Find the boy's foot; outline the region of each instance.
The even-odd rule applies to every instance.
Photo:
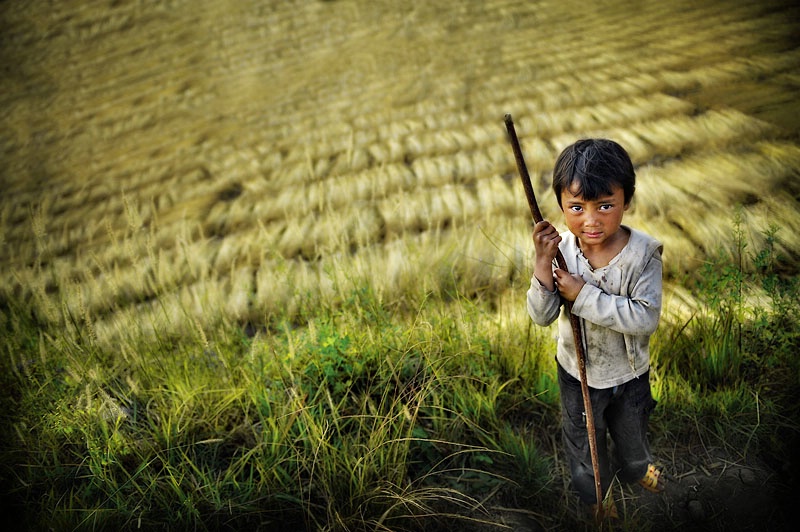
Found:
[[[653,464],[649,464],[645,476],[639,480],[639,484],[645,489],[653,493],[661,493],[666,487],[663,477],[662,471]]]
[[[584,506],[585,510],[588,514],[587,518],[599,525],[604,519],[619,519],[619,514],[617,511],[617,506],[610,491],[606,495],[606,497],[601,504],[598,512],[597,502],[591,505]]]
[[[597,503],[590,505],[589,510],[591,518],[598,522],[599,522],[605,519],[617,520],[619,517],[616,505],[614,499],[609,494],[604,501],[603,499],[599,512]]]

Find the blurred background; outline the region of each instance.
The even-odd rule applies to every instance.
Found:
[[[561,220],[547,184],[558,151],[581,136],[609,136],[626,146],[638,169],[637,197],[626,221],[664,240],[667,277],[675,281],[699,267],[708,253],[733,242],[736,215],[750,240],[759,243],[772,225],[779,225],[778,244],[786,272],[795,273],[800,245],[800,189],[798,8],[792,2],[530,1],[451,2],[335,1],[33,1],[0,3],[0,147],[2,291],[7,298],[26,300],[46,319],[60,320],[50,308],[64,298],[100,319],[135,306],[134,313],[166,295],[201,316],[216,307],[243,321],[259,321],[274,308],[288,306],[295,290],[323,291],[341,271],[355,284],[374,283],[388,297],[398,297],[417,284],[435,291],[445,276],[458,287],[502,291],[509,278],[528,279],[529,215],[503,125],[504,113],[513,115],[545,216]]]

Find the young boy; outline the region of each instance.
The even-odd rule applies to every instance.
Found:
[[[664,486],[650,452],[646,434],[649,415],[655,405],[649,386],[649,337],[657,328],[660,315],[662,292],[662,245],[650,236],[621,224],[623,215],[630,205],[635,189],[635,172],[627,152],[616,142],[604,139],[587,139],[571,144],[558,156],[553,173],[553,189],[569,230],[563,236],[547,221],[536,223],[533,232],[536,259],[527,301],[528,312],[535,323],[546,327],[558,317],[557,367],[562,409],[562,435],[571,474],[571,484],[581,500],[595,512],[596,494],[574,338],[566,309],[561,311],[562,300],[572,301],[572,312],[581,319],[584,336],[586,371],[594,419],[602,491],[606,495],[614,473],[624,482],[637,481],[650,491],[661,491]],[[557,268],[553,262],[560,247],[569,272]],[[609,464],[607,430],[613,442],[613,459]],[[613,499],[603,513],[614,516]]]

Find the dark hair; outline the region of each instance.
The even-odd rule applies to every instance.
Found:
[[[612,194],[612,189],[616,186],[623,188],[625,205],[629,204],[635,191],[635,173],[630,157],[623,147],[614,141],[606,139],[582,139],[564,149],[559,156],[554,167],[552,187],[560,208],[562,190],[568,190],[576,183],[583,198],[589,202],[601,196]]]

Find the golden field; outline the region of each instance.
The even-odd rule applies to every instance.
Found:
[[[29,530],[453,530],[579,530],[583,525],[558,441],[560,414],[551,329],[533,326],[523,303],[532,268],[531,219],[503,121],[511,113],[544,215],[563,225],[549,187],[552,165],[563,147],[584,136],[609,136],[627,147],[637,168],[638,190],[624,222],[654,235],[665,243],[665,307],[651,346],[651,391],[658,402],[647,435],[671,489],[654,496],[615,480],[612,491],[626,530],[779,530],[792,516],[800,475],[795,457],[800,431],[800,329],[796,312],[800,255],[800,8],[789,1],[443,1],[8,0],[0,3],[0,480],[5,519]]]
[[[698,269],[707,254],[731,243],[738,204],[748,240],[756,245],[775,224],[786,269],[794,274],[800,254],[800,129],[798,11],[790,2],[600,2],[499,0],[486,2],[299,1],[295,2],[173,1],[47,2],[33,1],[0,4],[2,68],[0,83],[0,243],[0,299],[26,302],[40,322],[57,326],[73,315],[102,343],[114,342],[132,330],[202,328],[223,320],[259,326],[276,313],[295,314],[300,301],[333,301],[354,287],[369,285],[386,301],[399,301],[413,293],[438,293],[446,284],[469,296],[502,297],[511,282],[528,282],[531,252],[529,214],[502,122],[505,112],[513,115],[545,217],[561,221],[547,184],[558,151],[581,136],[608,136],[625,145],[637,166],[638,192],[625,222],[657,236],[665,243],[666,275],[677,294],[684,273]]]

